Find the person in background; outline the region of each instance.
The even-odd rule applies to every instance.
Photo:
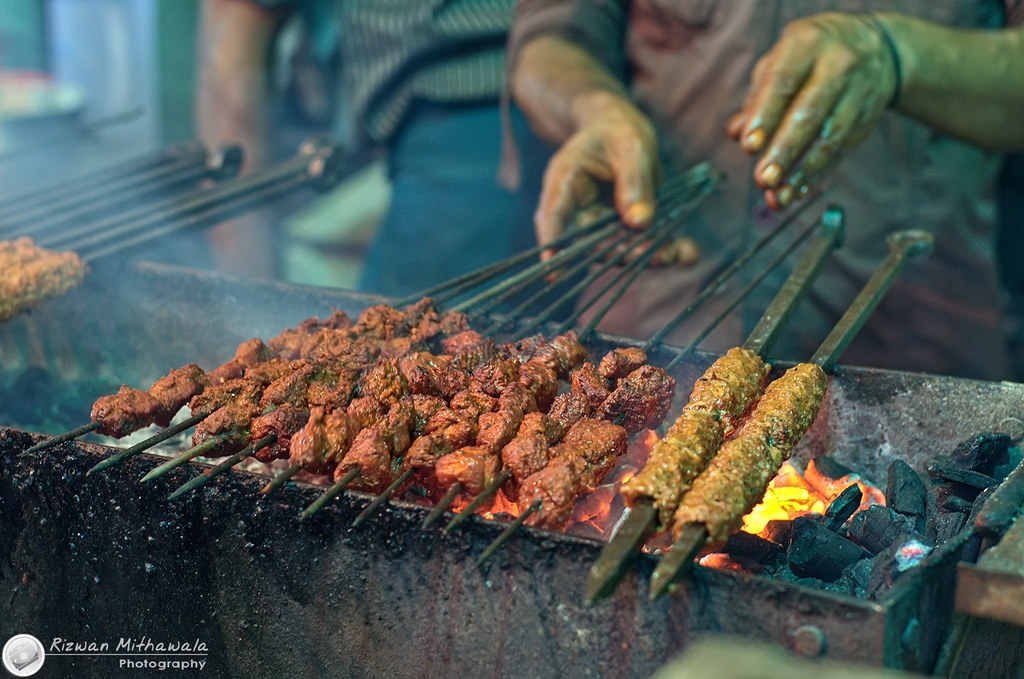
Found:
[[[501,96],[505,81],[504,52],[515,0],[202,0],[197,126],[202,140],[210,149],[226,143],[241,143],[247,152],[246,172],[270,163],[274,125],[269,108],[271,47],[279,29],[299,12],[313,37],[313,54],[337,54],[338,74],[334,136],[350,153],[371,155],[375,149],[384,155],[391,186],[391,202],[368,249],[359,286],[364,291],[399,297],[416,294],[436,284],[535,245],[531,218],[539,193],[539,174],[551,151],[533,137],[517,111],[512,111],[512,123],[523,137],[523,165],[535,168],[517,192],[499,186],[497,176],[501,155]],[[252,230],[227,226],[213,231],[217,251],[238,270],[252,272],[256,262],[273,271],[276,246],[273,224],[255,238]]]
[[[1024,148],[1024,36],[1020,3],[991,0],[766,1],[739,3],[711,0],[546,0],[520,0],[509,44],[510,92],[540,135],[560,146],[547,168],[535,222],[539,240],[548,243],[563,231],[573,214],[610,187],[616,209],[627,224],[644,229],[656,212],[654,192],[661,175],[700,161],[712,162],[728,177],[687,224],[701,254],[695,265],[646,272],[600,329],[649,338],[706,283],[818,187],[827,186],[826,196],[799,217],[816,220],[829,202],[844,208],[848,234],[772,354],[776,359],[807,360],[886,253],[885,234],[907,228],[929,229],[935,236],[934,254],[909,265],[842,358],[842,363],[988,379],[1007,379],[1009,362],[1001,321],[995,251],[993,189],[1003,151]],[[701,345],[718,352],[742,342],[787,272],[778,271]],[[712,302],[669,338],[684,342],[720,311]],[[765,262],[787,245],[784,237],[768,247]]]

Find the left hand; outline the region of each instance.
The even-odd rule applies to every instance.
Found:
[[[732,117],[726,131],[748,154],[760,156],[754,168],[755,181],[765,190],[766,203],[776,209],[783,208],[823,181],[841,158],[869,135],[887,108],[898,86],[894,58],[873,16],[825,12],[788,24],[777,44],[756,64],[751,87],[740,111]]]

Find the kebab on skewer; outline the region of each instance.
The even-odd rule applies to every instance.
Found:
[[[90,267],[73,251],[59,252],[39,247],[28,236],[0,242],[0,322],[8,320],[23,311],[36,307],[44,300],[62,295],[80,283],[88,273]]]
[[[664,436],[655,443],[643,468],[619,489],[630,511],[590,571],[587,588],[587,601],[592,603],[610,594],[624,575],[628,566],[639,554],[648,537],[670,525],[681,497],[692,482],[706,467],[722,443],[736,428],[744,415],[750,411],[765,385],[771,367],[764,359],[785,323],[790,317],[832,251],[842,240],[844,224],[842,212],[831,207],[822,218],[822,231],[798,262],[742,346],[731,349],[712,363],[695,383],[687,402]]]
[[[724,443],[705,471],[698,476],[683,497],[673,517],[672,530],[675,542],[652,574],[651,599],[656,598],[670,590],[690,565],[698,552],[708,544],[720,544],[741,525],[743,516],[762,499],[769,483],[812,424],[824,399],[829,383],[827,374],[885,294],[909,257],[930,253],[934,237],[923,230],[891,233],[888,239],[889,253],[810,360],[792,367],[781,377],[770,383],[750,414],[731,438]]]

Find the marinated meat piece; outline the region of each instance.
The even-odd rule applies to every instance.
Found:
[[[233,357],[230,361],[207,373],[210,385],[220,384],[228,380],[244,376],[245,370],[249,367],[275,358],[276,354],[264,343],[262,339],[257,337],[246,341],[239,344]]]
[[[457,393],[466,388],[468,381],[466,374],[451,367],[451,356],[437,356],[428,352],[415,352],[401,358],[398,362],[398,368],[408,383],[412,393],[434,395],[449,400]]]
[[[828,387],[828,378],[819,365],[804,363],[789,369],[783,376],[769,384],[762,396],[732,437],[722,445],[703,473],[698,476],[684,495],[674,515],[673,531],[677,540],[686,524],[703,524],[713,545],[721,545],[742,523],[742,518],[763,498],[768,485],[815,419]]]
[[[38,247],[29,237],[21,237],[11,241],[0,241],[0,321],[8,320],[23,311],[36,307],[45,299],[61,296],[81,282],[89,271],[88,265],[74,252],[58,252]]]
[[[514,475],[503,488],[507,496],[514,501],[518,494],[518,486],[521,481],[544,468],[550,460],[550,448],[562,438],[565,430],[544,413],[538,411],[526,414],[515,437],[501,451],[502,466]]]
[[[546,411],[550,408],[553,401],[558,394],[559,384],[557,375],[551,366],[542,361],[535,361],[531,359],[524,364],[521,370],[519,381],[529,389],[537,405],[538,409]]]
[[[338,463],[344,456],[361,427],[345,410],[334,410],[328,414],[323,407],[312,407],[307,422],[291,438],[289,446],[289,465],[293,467],[297,466],[315,474],[331,474]]]
[[[192,445],[196,446],[212,440],[218,443],[215,447],[204,452],[203,456],[209,458],[225,456],[239,451],[248,444],[251,424],[260,413],[258,404],[246,401],[234,401],[216,410],[197,425],[192,437]]]
[[[286,361],[275,358],[246,367],[243,376],[248,380],[259,383],[265,387],[282,377],[292,373],[302,364],[300,361]]]
[[[471,497],[480,494],[498,473],[499,459],[487,448],[480,446],[466,446],[454,452],[441,456],[436,462],[434,471],[438,485],[442,488],[450,488],[456,483],[460,483],[465,494]]]
[[[429,420],[438,412],[442,409],[448,406],[441,397],[415,393],[411,396],[415,413],[415,418],[411,433],[415,437],[421,435],[424,431]]]
[[[444,353],[449,355],[468,354],[476,349],[484,343],[484,339],[478,331],[467,329],[446,337],[441,342],[441,346]]]
[[[582,392],[571,390],[557,396],[548,412],[551,419],[566,431],[583,418],[590,417],[594,410],[587,398]]]
[[[373,398],[382,404],[389,406],[411,393],[409,384],[398,368],[398,360],[393,357],[383,358],[363,374],[358,388],[362,396]]]
[[[353,329],[354,335],[384,340],[396,336],[405,325],[405,313],[385,304],[381,304],[367,308],[361,313]]]
[[[165,376],[154,382],[146,392],[161,403],[161,409],[154,414],[154,422],[160,426],[167,426],[178,411],[194,396],[203,391],[207,383],[206,373],[195,363],[191,363],[182,367],[172,370]]]
[[[579,366],[587,357],[586,349],[581,345],[575,332],[570,331],[565,334],[557,336],[547,344],[539,348],[532,358],[544,362],[553,369],[560,379],[567,379],[571,371]]]
[[[114,394],[101,397],[94,402],[90,416],[92,421],[101,423],[98,433],[116,438],[120,438],[130,433],[153,423],[164,410],[164,405],[147,392],[124,385]]]
[[[598,408],[596,414],[599,418],[608,420],[621,425],[631,434],[647,429],[653,429],[663,421],[671,406],[675,391],[675,380],[662,369],[651,365],[643,365],[621,380],[616,388]]]
[[[416,413],[411,395],[407,396],[390,407],[384,420],[379,426],[393,456],[402,456],[411,443],[413,430],[416,420]]]
[[[310,406],[325,406],[328,410],[343,409],[350,403],[357,386],[359,371],[348,367],[339,365],[336,372],[332,376],[326,371],[309,384],[306,395],[306,399]]]
[[[334,481],[338,481],[354,469],[360,469],[360,474],[349,484],[349,488],[378,493],[388,486],[393,477],[392,470],[391,453],[385,436],[380,426],[372,426],[362,429],[356,436],[348,452],[336,468],[333,475]]]
[[[201,393],[193,397],[189,402],[189,407],[193,415],[208,415],[220,408],[229,404],[235,400],[258,401],[262,395],[263,387],[260,383],[244,378],[237,378],[207,388]]]
[[[647,363],[648,357],[645,351],[638,347],[628,347],[626,348],[615,348],[608,352],[601,360],[598,366],[598,372],[606,379],[612,382],[626,376]]]
[[[526,413],[536,411],[537,407],[532,395],[524,385],[517,381],[508,385],[499,397],[496,411],[484,413],[479,416],[479,431],[477,437],[477,444],[491,451],[496,456],[503,447],[515,437]]]
[[[537,334],[518,340],[515,344],[516,350],[521,361],[524,364],[537,354],[538,351],[549,343],[548,339],[542,334]]]
[[[403,462],[403,467],[432,471],[436,460],[443,455],[474,443],[477,433],[477,423],[454,410],[446,408],[438,412],[428,423],[423,434],[412,442]]]
[[[319,368],[311,361],[300,361],[289,362],[290,370],[277,378],[267,385],[261,397],[261,405],[264,410],[274,408],[287,403],[296,406],[304,408],[308,406],[307,392],[309,385],[317,374]]]
[[[527,519],[527,524],[560,529],[570,517],[575,501],[584,494],[593,491],[615,464],[616,459],[626,451],[628,435],[623,427],[604,421],[585,418],[576,423],[567,433],[564,439],[551,452],[551,460],[546,467],[523,480],[519,492],[519,506],[523,511],[539,498],[542,504],[540,510]]]
[[[515,358],[502,359],[497,357],[481,365],[474,370],[469,381],[469,390],[474,391],[479,391],[495,397],[499,396],[510,383],[517,382],[520,376],[521,368],[519,361]]]
[[[384,417],[388,408],[376,399],[370,396],[363,396],[354,399],[350,402],[346,411],[351,418],[359,424],[360,428],[370,426]]]
[[[272,433],[277,435],[275,440],[272,444],[254,452],[254,457],[262,463],[266,463],[289,456],[292,436],[302,429],[309,420],[310,412],[304,408],[288,404],[284,404],[273,411],[261,414],[253,419],[250,430],[250,438],[252,442],[258,441]]]
[[[593,408],[597,410],[610,394],[609,382],[598,372],[597,366],[588,361],[584,361],[579,367],[571,373],[571,387],[573,391],[577,391],[585,395]]]
[[[467,389],[459,392],[451,399],[450,406],[453,410],[457,410],[462,412],[466,416],[478,419],[481,414],[495,410],[498,404],[498,399],[494,397],[478,391],[471,391]]]
[[[456,311],[446,311],[441,314],[439,321],[442,331],[445,336],[453,336],[470,329],[471,325],[468,317],[464,312]]]
[[[621,493],[629,506],[642,498],[650,498],[658,509],[660,526],[668,526],[683,494],[697,476],[703,471],[740,418],[752,405],[763,390],[770,367],[755,352],[742,348],[733,348],[713,363],[695,383],[687,404],[661,440],[656,441],[642,470],[622,484]]]
[[[486,338],[477,345],[466,351],[462,351],[456,352],[452,362],[452,366],[457,369],[470,374],[486,362],[494,360],[499,357],[497,346],[492,338]]]

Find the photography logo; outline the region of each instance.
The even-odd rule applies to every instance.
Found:
[[[28,634],[19,634],[9,639],[3,647],[2,656],[3,666],[13,675],[19,677],[26,677],[36,674],[43,665],[45,658],[44,648],[41,642],[33,636]]]

